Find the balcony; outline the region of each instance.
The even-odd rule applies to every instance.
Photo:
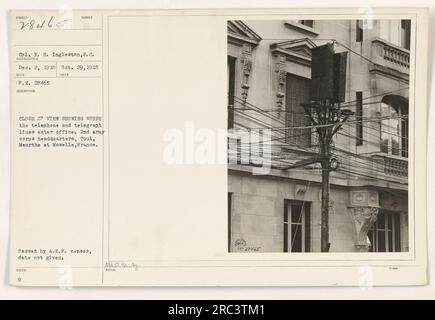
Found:
[[[408,162],[407,158],[401,158],[393,156],[373,155],[373,158],[378,159],[379,159],[380,163],[385,174],[392,176],[400,177],[403,178],[407,178],[408,176]]]
[[[380,38],[374,38],[372,41],[372,59],[377,65],[398,71],[405,74],[409,74],[410,62],[410,52],[406,49],[395,45],[387,41]]]

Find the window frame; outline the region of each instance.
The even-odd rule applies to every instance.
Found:
[[[284,204],[283,229],[283,252],[296,253],[311,252],[311,202],[305,201],[284,199]],[[301,251],[293,251],[293,246],[291,242],[289,247],[289,240],[293,238],[292,229],[292,225],[297,225],[302,228],[301,237]],[[299,223],[294,223],[292,220],[292,206],[301,206],[301,212],[300,216],[301,220]]]
[[[311,27],[301,23],[299,22],[304,20],[288,20],[284,22],[285,26],[286,26],[295,30],[301,33],[309,34],[311,36],[316,37],[320,34],[314,29],[316,25],[316,20],[311,20],[313,21],[312,25],[314,25]]]
[[[297,20],[297,24],[298,23],[308,28],[314,29],[314,21],[316,20]],[[310,21],[310,24],[306,24],[306,22],[307,22]]]
[[[371,252],[401,252],[401,238],[400,229],[401,221],[400,212],[381,209],[380,210],[376,221],[370,229],[369,234],[371,233],[372,237],[371,242]],[[385,250],[379,250],[379,232],[383,232]],[[382,219],[384,227],[379,229],[379,224]],[[391,245],[390,242],[389,233],[391,233]],[[389,217],[391,217],[391,222],[389,221]]]
[[[364,38],[364,30],[361,25],[362,24],[362,20],[356,20],[356,42],[363,42]]]
[[[381,109],[380,111],[381,117],[391,116],[392,110],[397,114],[397,122],[398,128],[397,133],[393,133],[389,132],[394,125],[390,123],[392,119],[386,119],[380,120],[380,152],[388,155],[389,156],[395,156],[404,158],[408,158],[409,150],[408,152],[409,144],[409,123],[408,119],[402,118],[410,112],[406,110],[407,106],[402,103],[392,104],[394,103],[388,102],[381,102]],[[393,135],[397,139],[398,145],[397,150],[397,154],[394,154],[393,149]],[[389,111],[388,115],[383,114],[384,105],[388,106]],[[384,135],[388,135],[386,150],[385,152]],[[388,123],[385,121],[388,120]]]
[[[411,30],[411,20],[409,19],[404,19],[406,20],[401,20],[401,26],[400,30],[401,34],[401,46],[406,49],[409,50],[410,50]]]
[[[289,89],[291,86],[291,81],[299,81],[305,85],[307,85],[305,94],[306,94],[307,101],[299,101],[302,102],[309,102],[311,83],[311,79],[303,77],[302,76],[287,72],[286,74],[285,95],[285,127],[286,125],[285,134],[285,142],[292,147],[312,147],[313,143],[312,139],[313,133],[313,129],[290,129],[290,127],[305,126],[310,126],[311,124],[309,120],[305,115],[305,111],[298,103],[290,104],[290,100],[296,100],[295,96],[290,94]],[[302,113],[302,117],[297,115]],[[300,120],[300,124],[296,122]]]

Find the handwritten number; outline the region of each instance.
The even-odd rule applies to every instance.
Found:
[[[36,22],[36,21],[37,20],[33,19],[28,22],[26,22],[20,21],[20,30],[23,30],[27,28],[29,30],[37,29],[41,30],[45,27],[50,29],[55,27],[58,28],[62,28],[72,19],[64,19],[54,22],[54,16],[51,16],[48,20],[44,19],[41,21]]]
[[[54,16],[51,16],[48,22],[48,28],[52,28],[53,27],[52,22],[54,18]]]
[[[65,25],[70,19],[63,19],[65,20],[61,20],[56,23],[56,26],[59,28],[63,28]]]

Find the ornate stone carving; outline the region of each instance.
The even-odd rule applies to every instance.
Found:
[[[286,83],[286,68],[285,70],[286,62],[286,57],[283,55],[276,55],[277,60],[275,69],[277,81],[276,80],[277,85],[276,86],[276,99],[277,97],[276,103],[278,111],[277,115],[280,117],[282,111],[284,106],[284,102]]]
[[[360,192],[356,192],[354,193],[353,194],[353,199],[352,199],[354,203],[361,203],[366,201],[366,193]]]
[[[369,244],[367,240],[367,233],[372,226],[376,220],[378,214],[379,208],[379,197],[378,192],[368,189],[355,189],[350,192],[350,207],[349,207],[355,226],[356,235],[355,244],[356,248],[360,251],[367,251],[369,248]]]
[[[252,65],[252,46],[248,44],[243,44],[242,51],[241,64],[242,62],[242,74],[243,74],[241,87],[242,91],[241,95],[244,104],[247,100],[248,94],[250,86],[249,85],[249,78],[251,73]]]
[[[296,186],[296,190],[295,195],[296,197],[300,195],[300,196],[304,196],[307,190],[307,185],[301,185],[297,184]]]
[[[359,189],[357,190],[352,190],[350,194],[350,206],[354,206],[379,207],[379,199],[378,192],[367,189]]]
[[[355,247],[360,251],[367,251],[369,247],[369,243],[367,241],[367,233],[374,223],[376,221],[379,210],[379,207],[350,207],[352,217],[355,224],[356,234],[356,240]]]

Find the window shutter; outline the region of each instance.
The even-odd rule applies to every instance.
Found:
[[[236,58],[230,56],[229,55],[227,59],[228,67],[228,129],[233,128],[234,126],[234,106],[235,100],[234,102],[235,90],[235,72]]]
[[[309,121],[305,114],[304,109],[300,104],[309,102],[310,86],[310,80],[306,78],[301,77],[290,74],[287,74],[286,85],[286,127],[297,127],[309,125]],[[287,142],[293,145],[302,146],[306,147],[311,145],[311,129],[286,129]]]
[[[334,52],[332,44],[327,44],[311,49],[312,54],[311,73],[311,92],[310,96],[311,100],[318,101],[325,99],[334,99]]]

